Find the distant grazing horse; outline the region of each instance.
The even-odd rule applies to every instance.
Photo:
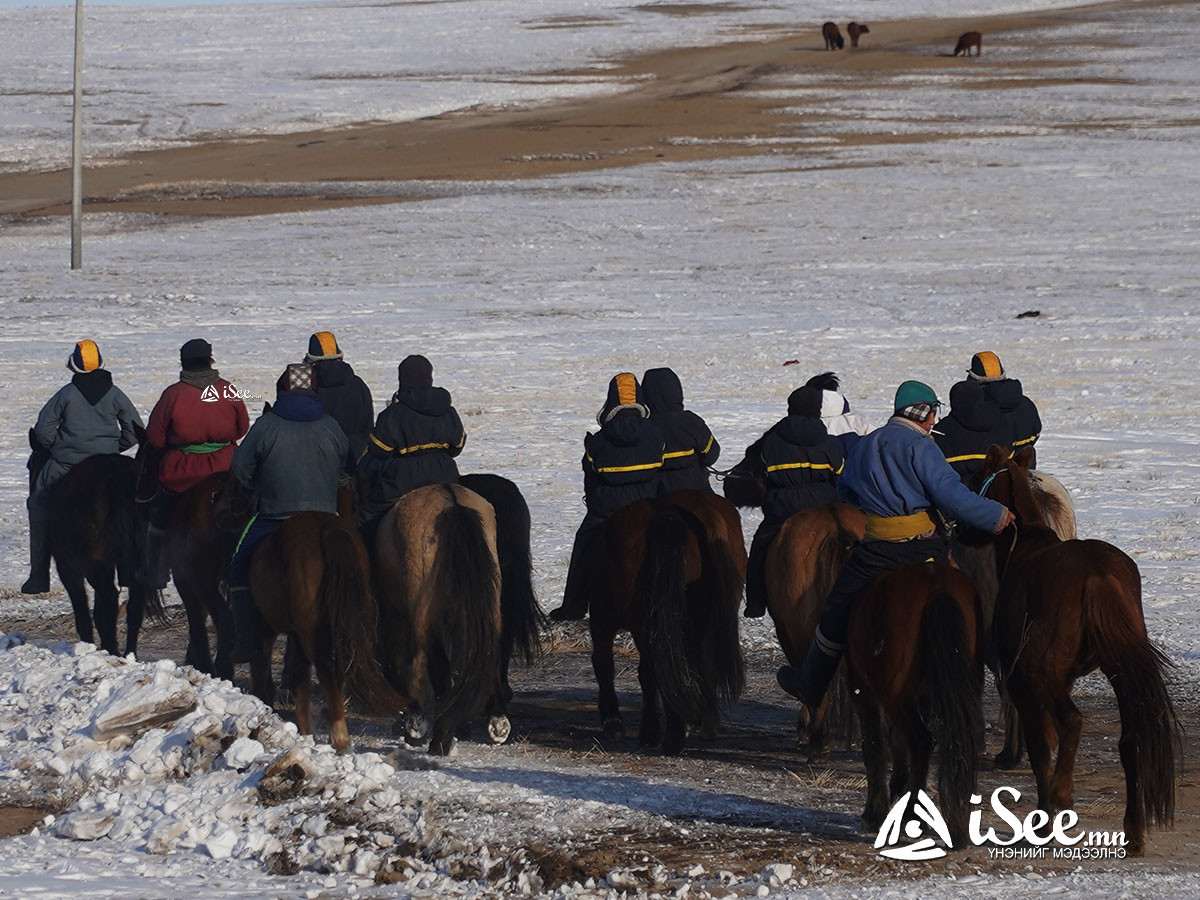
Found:
[[[859,38],[862,34],[870,33],[869,27],[865,24],[860,24],[856,22],[850,22],[847,26],[847,33],[850,38],[852,48],[858,48]]]
[[[953,52],[953,56],[965,55],[970,56],[970,50],[974,47],[976,56],[981,55],[981,48],[982,36],[980,32],[976,31],[969,31],[962,34],[958,40]]]
[[[984,493],[1014,510],[1016,534],[1007,531],[997,539],[1000,580],[995,626],[1000,662],[1007,689],[1019,711],[1038,789],[1038,806],[1051,816],[1072,807],[1074,767],[1083,717],[1070,697],[1074,680],[1099,668],[1113,687],[1121,717],[1120,758],[1125,773],[1127,801],[1123,825],[1130,855],[1143,854],[1148,819],[1160,826],[1173,825],[1178,724],[1163,678],[1169,662],[1148,637],[1143,617],[1140,574],[1135,562],[1113,545],[1097,540],[1062,540],[1047,524],[1025,474],[1030,454],[1024,450],[1010,461],[1002,448],[993,445],[984,464],[984,474],[995,474]]]
[[[618,631],[630,630],[640,657],[638,670],[643,699],[639,740],[642,746],[662,745],[663,754],[678,755],[684,747],[688,724],[699,722],[706,728],[715,727],[721,703],[738,697],[744,685],[744,666],[738,636],[738,617],[742,580],[724,540],[710,541],[708,521],[667,500],[644,500],[631,503],[614,513],[589,546],[586,559],[593,666],[599,687],[599,706],[605,740],[621,740],[625,734],[614,684],[613,642]],[[710,493],[713,512],[729,504]],[[658,713],[660,699],[666,721],[665,734]],[[701,502],[694,495],[684,502]]]
[[[496,519],[496,546],[499,562],[501,581],[500,605],[501,609],[500,658],[502,688],[500,696],[492,698],[484,712],[490,717],[504,716],[507,704],[513,696],[508,677],[509,666],[515,650],[530,665],[541,652],[541,631],[544,619],[533,590],[531,547],[531,518],[529,508],[517,485],[507,479],[495,474],[477,473],[460,475],[459,484],[481,496],[493,506]]]
[[[365,545],[349,520],[330,513],[307,511],[291,516],[255,548],[250,571],[251,594],[262,617],[261,652],[251,664],[253,693],[270,705],[275,699],[270,667],[271,653],[277,634],[289,634],[295,658],[291,673],[297,721],[301,734],[312,734],[311,675],[314,665],[325,694],[327,712],[330,720],[330,743],[340,753],[350,748],[345,709],[346,688],[370,712],[396,715],[407,703],[388,683],[377,660],[377,607],[371,590],[370,569]]]
[[[188,621],[188,642],[184,663],[216,677],[232,680],[234,670],[230,657],[233,641],[233,633],[223,589],[227,566],[237,537],[221,526],[213,515],[231,477],[227,471],[205,478],[175,499],[168,519],[166,549],[173,582],[184,606]],[[137,498],[142,510],[142,540],[148,518],[148,506],[158,488],[158,474],[162,451],[143,441],[137,455]],[[208,621],[210,617],[216,629],[217,645],[215,663],[211,654],[208,637]]]
[[[822,33],[825,44],[825,49],[830,50],[837,49],[839,50],[844,48],[844,39],[836,23],[830,21],[824,23],[822,27]]]
[[[798,667],[803,663],[821,617],[825,601],[840,571],[865,531],[865,514],[852,506],[838,503],[815,507],[796,513],[787,520],[768,550],[765,563],[768,610],[774,623],[779,643],[791,665]],[[807,707],[801,707],[799,729],[802,739],[806,731],[810,756],[815,762],[828,757],[826,722],[828,716],[835,730],[849,734],[853,726],[845,678],[839,677],[819,709],[811,712]]]
[[[72,602],[77,635],[81,641],[93,643],[98,632],[102,650],[118,655],[117,626],[120,586],[128,586],[129,595],[126,613],[126,654],[136,654],[139,632],[147,613],[157,622],[166,622],[161,592],[146,587],[134,577],[144,545],[145,533],[137,518],[134,501],[136,466],[133,458],[116,454],[91,456],[77,464],[48,488],[49,532],[51,551],[58,574]],[[30,486],[34,483],[46,458],[36,453],[30,459]],[[93,587],[95,609],[93,622],[85,582]]]
[[[500,663],[501,617],[501,580],[493,506],[477,494],[460,485],[432,485],[404,494],[382,518],[375,539],[375,586],[380,608],[381,642],[389,675],[412,703],[400,723],[410,740],[422,740],[432,727],[429,749],[434,754],[449,754],[458,728],[470,722],[491,699],[504,695]],[[506,740],[511,729],[506,716],[491,716],[488,733],[496,743]]]
[[[939,749],[938,804],[954,847],[966,845],[969,799],[975,788],[982,727],[981,697],[983,673],[977,594],[964,573],[941,562],[905,566],[872,581],[853,603],[847,652],[850,681],[863,732],[863,757],[867,769],[868,793],[862,822],[867,830],[878,831],[895,799],[911,791],[905,821],[909,819],[919,791],[925,788],[933,747]],[[892,769],[890,787],[886,784],[887,751],[884,745],[884,714],[890,724]]]
[[[956,564],[970,577],[980,596],[985,638],[985,664],[997,675],[1000,671],[992,626],[999,583],[996,561],[996,546],[992,535],[961,528],[955,530],[952,536],[952,556]],[[1075,512],[1069,494],[1059,480],[1046,473],[1028,469],[1026,473],[1038,505],[1050,526],[1062,540],[1074,539],[1076,532]],[[1004,745],[993,761],[997,769],[1011,769],[1019,766],[1024,755],[1024,744],[1016,710],[1004,691],[1003,679],[997,678],[997,685],[1001,698],[1001,712],[1005,733]],[[981,476],[971,487],[978,491],[984,484]]]

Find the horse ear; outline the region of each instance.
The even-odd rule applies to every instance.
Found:
[[[1008,453],[1002,445],[994,444],[989,447],[983,466],[983,473],[990,474],[1003,470],[1006,466],[1008,458]]]
[[[1022,448],[1016,453],[1013,459],[1017,466],[1024,470],[1030,470],[1034,451],[1032,446],[1028,445]]]

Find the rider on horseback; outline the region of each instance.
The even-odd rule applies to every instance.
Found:
[[[761,441],[761,455],[766,489],[763,504],[764,517],[753,538],[747,568],[745,617],[760,618],[766,610],[765,562],[768,548],[790,516],[802,510],[837,501],[835,481],[843,466],[843,456],[838,440],[828,434],[821,417],[824,391],[807,385],[792,392],[788,399],[788,414],[771,428]]]
[[[843,457],[847,456],[858,439],[869,432],[870,428],[862,418],[851,411],[849,402],[840,389],[840,382],[835,372],[824,372],[812,377],[806,382],[805,387],[815,387],[821,391],[821,404],[820,417],[829,435],[837,438],[841,448]]]
[[[935,442],[964,484],[970,485],[983,466],[989,448],[996,443],[1010,451],[1009,430],[1001,421],[999,408],[995,403],[985,398],[983,386],[972,379],[956,383],[950,390],[950,413],[937,422],[932,433]]]
[[[967,373],[968,379],[982,383],[985,399],[995,402],[999,409],[1002,429],[1006,431],[1005,440],[998,442],[1016,452],[1027,446],[1033,448],[1040,436],[1042,425],[1038,410],[1033,401],[1024,395],[1020,381],[1006,377],[1003,367],[997,355],[989,350],[974,355]],[[1036,468],[1036,449],[1029,467]]]
[[[365,451],[374,421],[372,393],[365,383],[343,359],[343,354],[332,332],[318,332],[311,335],[305,362],[311,364],[314,372],[316,394],[324,410],[339,424],[349,440],[352,458],[358,460]]]
[[[40,469],[31,485],[27,505],[30,528],[30,575],[20,590],[25,594],[39,594],[49,591],[49,569],[51,558],[47,488],[66,474],[72,466],[93,455],[119,453],[136,444],[135,427],[142,428],[140,416],[125,394],[113,384],[111,374],[106,370],[97,345],[91,339],[77,342],[67,361],[67,367],[74,373],[70,383],[59,389],[42,408],[29,436],[34,455],[29,462],[32,473],[38,456],[42,457]]]
[[[845,465],[837,486],[839,498],[860,507],[867,515],[866,534],[841,571],[825,603],[823,615],[803,665],[799,668],[781,666],[776,678],[783,690],[812,707],[819,706],[838,666],[846,645],[852,603],[863,587],[875,577],[911,563],[949,560],[948,538],[938,532],[929,512],[935,509],[979,529],[999,533],[1013,521],[1012,513],[1000,504],[977,495],[964,486],[929,437],[938,403],[934,391],[922,382],[906,381],[896,391],[893,418],[858,442]]]
[[[712,490],[707,471],[719,458],[720,447],[704,420],[697,414],[684,408],[683,390],[677,374],[671,368],[653,368],[644,373],[642,385],[646,403],[653,421],[663,433],[665,445],[660,475],[665,493],[680,490]]]
[[[412,490],[428,485],[458,483],[459,473],[455,460],[465,445],[466,433],[448,390],[434,386],[432,365],[423,355],[409,355],[398,366],[398,389],[391,402],[380,414],[370,435],[365,455],[358,461],[357,476],[361,485],[358,522],[368,548],[372,549],[374,533],[379,521],[399,497]]]
[[[231,472],[241,485],[255,495],[255,513],[242,535],[230,565],[229,596],[236,634],[232,657],[233,663],[248,662],[260,651],[258,614],[250,593],[250,566],[256,546],[294,513],[311,510],[337,514],[338,484],[348,484],[351,464],[348,440],[337,422],[326,414],[315,390],[312,367],[305,363],[291,364],[277,382],[277,402],[256,421],[232,456]]]
[[[167,524],[174,498],[209,476],[229,469],[237,442],[249,428],[248,413],[234,386],[223,379],[212,365],[212,347],[205,339],[188,340],[180,349],[181,372],[178,381],[163,392],[151,413],[147,429],[148,443],[163,452],[158,474],[158,490],[151,502],[145,565],[138,573],[138,578],[152,587],[163,589],[169,578],[169,565],[165,545]]]
[[[581,620],[587,614],[588,598],[581,582],[586,570],[584,559],[589,544],[608,518],[621,507],[636,500],[659,496],[665,443],[662,431],[650,420],[641,385],[632,373],[620,373],[611,379],[605,404],[597,415],[600,431],[585,435],[585,452],[582,462],[584,477],[584,496],[587,512],[575,536],[562,605],[548,614],[552,621]]]

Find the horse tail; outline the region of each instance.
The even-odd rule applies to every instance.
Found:
[[[163,625],[169,621],[161,589],[148,587],[137,579],[136,573],[144,554],[146,528],[137,515],[136,498],[137,466],[133,459],[118,455],[113,478],[109,481],[110,519],[108,525],[113,528],[117,553],[117,568],[119,580],[129,585],[129,604],[134,607],[140,605],[144,615],[156,624]]]
[[[942,810],[955,845],[959,846],[966,838],[969,797],[975,789],[980,741],[983,732],[981,703],[982,669],[974,644],[968,640],[967,628],[961,608],[954,598],[940,589],[922,612],[919,636],[920,657],[930,714],[928,724],[939,753],[938,788]]]
[[[638,580],[637,590],[642,596],[641,608],[646,611],[648,644],[664,705],[668,706],[687,722],[696,722],[704,705],[704,696],[688,655],[685,638],[687,614],[686,554],[689,538],[695,533],[678,513],[659,511],[648,524],[644,564]]]
[[[702,548],[705,563],[704,584],[700,600],[707,608],[693,609],[689,619],[705,631],[708,637],[701,643],[704,650],[695,663],[703,668],[702,678],[706,702],[723,704],[732,702],[740,696],[745,686],[745,664],[739,637],[739,608],[743,583],[727,542],[720,540],[703,543]]]
[[[337,527],[326,527],[321,536],[323,570],[316,596],[316,608],[327,617],[328,631],[324,636],[318,634],[318,641],[328,641],[333,671],[344,674],[348,691],[373,714],[395,714],[406,702],[388,683],[382,672],[376,652],[377,630],[377,609],[367,573],[361,543],[349,529]],[[323,654],[316,653],[313,660],[322,658]]]
[[[1136,773],[1137,795],[1129,800],[1129,808],[1140,807],[1145,819],[1161,826],[1171,826],[1174,818],[1176,754],[1181,741],[1179,723],[1166,687],[1164,674],[1173,665],[1147,636],[1140,608],[1140,580],[1133,599],[1112,574],[1090,577],[1084,591],[1084,626],[1086,639],[1096,652],[1100,667],[1112,685],[1120,711],[1122,732],[1119,744],[1123,765],[1131,754]]]
[[[500,612],[498,600],[500,576],[496,554],[486,538],[483,520],[477,510],[455,503],[439,512],[434,525],[437,547],[432,578],[434,594],[451,606],[442,608],[437,627],[441,629],[442,643],[450,657],[450,679],[445,695],[440,700],[439,716],[461,723],[474,715],[497,684],[500,660]]]

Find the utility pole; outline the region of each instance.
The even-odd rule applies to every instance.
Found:
[[[82,267],[82,125],[82,74],[83,0],[75,0],[74,85],[72,157],[71,269],[76,270]]]

